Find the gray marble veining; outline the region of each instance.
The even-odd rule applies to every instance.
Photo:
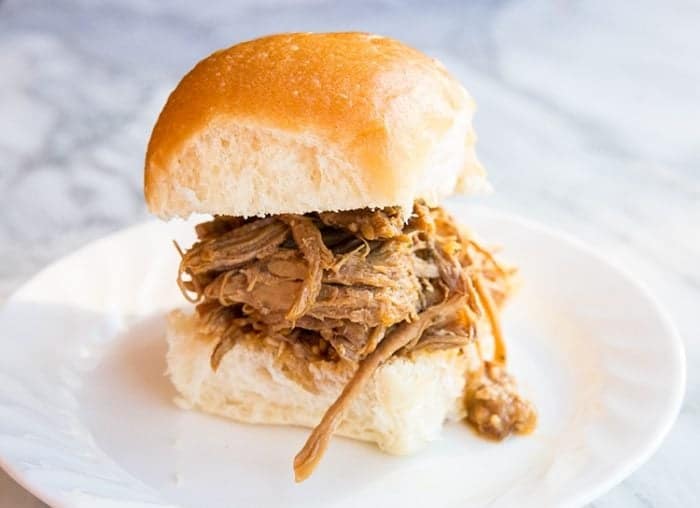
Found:
[[[205,54],[238,41],[271,32],[361,29],[396,36],[439,58],[464,82],[479,104],[476,126],[479,134],[478,150],[497,192],[482,199],[486,204],[530,217],[580,237],[643,281],[669,309],[686,342],[689,369],[686,400],[676,425],[658,453],[635,474],[594,503],[595,507],[699,506],[700,430],[700,262],[700,4],[696,2],[515,1],[374,2],[334,3],[315,1],[210,2],[194,8],[195,2],[118,1],[92,2],[85,0],[53,2],[0,0],[0,296],[6,296],[40,268],[90,240],[147,217],[140,190],[145,143],[158,111],[178,78]],[[43,506],[0,472],[0,507]]]

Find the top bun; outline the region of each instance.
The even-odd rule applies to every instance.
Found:
[[[196,213],[243,216],[401,206],[407,219],[416,198],[432,203],[456,191],[467,191],[486,185],[484,173],[474,154],[475,138],[471,124],[475,104],[466,91],[439,62],[395,40],[365,33],[292,33],[264,37],[216,52],[196,65],[172,92],[155,126],[148,147],[145,165],[145,195],[150,210],[164,219]]]

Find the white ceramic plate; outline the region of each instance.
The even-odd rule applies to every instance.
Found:
[[[164,374],[163,312],[183,303],[174,283],[177,256],[169,241],[174,237],[187,244],[192,239],[191,224],[146,223],[98,241],[47,268],[15,294],[0,313],[0,464],[26,488],[53,506],[87,507],[118,506],[385,506],[539,506],[580,505],[593,499],[631,473],[658,447],[677,414],[684,390],[685,364],[681,341],[665,313],[643,288],[586,247],[542,227],[488,210],[452,206],[454,213],[487,240],[503,244],[505,257],[521,267],[524,286],[504,314],[512,367],[525,393],[536,402],[540,414],[539,427],[532,436],[512,438],[498,445],[478,438],[463,424],[448,425],[442,439],[417,456],[406,458],[387,457],[372,446],[337,438],[312,478],[299,486],[292,481],[291,459],[309,434],[305,429],[243,425],[179,409],[172,403],[174,392]]]

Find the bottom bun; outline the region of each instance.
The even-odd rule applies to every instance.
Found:
[[[304,387],[290,376],[279,358],[279,348],[254,338],[240,340],[222,359],[215,373],[210,364],[210,358],[219,338],[200,332],[197,315],[174,310],[169,316],[167,331],[168,351],[167,356],[168,374],[181,396],[180,404],[247,423],[295,425],[315,427],[351,377],[354,369],[349,363],[318,361],[308,364],[308,375],[312,376],[314,391]],[[463,400],[468,371],[479,367],[481,362],[476,345],[472,344],[465,348],[416,353],[410,356],[395,356],[380,367],[358,397],[353,400],[336,434],[375,443],[385,452],[393,454],[408,454],[420,449],[428,442],[438,439],[444,421],[462,419],[465,415]]]

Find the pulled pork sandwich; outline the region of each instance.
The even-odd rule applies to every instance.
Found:
[[[518,395],[513,379],[505,372],[506,352],[498,321],[498,311],[511,292],[514,273],[439,207],[439,198],[485,186],[485,175],[475,156],[471,122],[474,105],[464,88],[436,61],[392,39],[361,33],[271,35],[219,51],[197,64],[171,94],[152,133],[145,164],[145,194],[150,209],[164,219],[206,213],[213,218],[196,226],[197,242],[181,253],[178,283],[185,298],[197,305],[192,312],[173,311],[167,329],[169,375],[182,398],[191,406],[243,422],[308,426],[314,429],[294,461],[295,478],[301,482],[313,472],[334,434],[375,442],[384,451],[395,454],[411,453],[438,436],[444,421],[466,419],[480,434],[495,439],[532,430],[537,417],[532,405]]]

